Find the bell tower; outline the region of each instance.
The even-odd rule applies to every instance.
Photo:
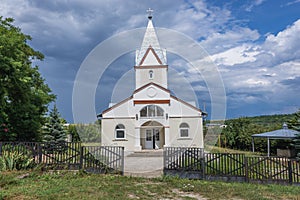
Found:
[[[147,84],[152,82],[157,84],[167,89],[168,88],[167,81],[167,74],[168,68],[166,54],[166,50],[160,47],[156,32],[152,22],[152,12],[154,11],[149,8],[147,11],[148,13],[148,24],[146,30],[140,50],[136,51],[135,73],[136,89],[137,89]]]

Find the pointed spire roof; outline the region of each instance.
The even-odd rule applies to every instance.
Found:
[[[136,52],[136,64],[137,66],[140,65],[142,60],[146,53],[148,49],[148,48],[152,48],[155,52],[157,56],[160,60],[163,65],[166,65],[166,51],[162,49],[161,49],[156,33],[155,29],[152,22],[152,16],[151,14],[153,10],[148,9],[150,10],[146,11],[149,13],[148,19],[148,24],[146,30],[140,50]]]

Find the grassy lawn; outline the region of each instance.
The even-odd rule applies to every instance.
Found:
[[[226,148],[219,147],[215,146],[206,145],[205,148],[205,150],[209,151],[211,153],[236,153],[245,154],[247,156],[260,156],[266,153],[257,152],[245,151],[237,150]]]
[[[266,185],[239,183],[211,182],[199,180],[191,180],[166,177],[150,179],[142,178],[120,176],[108,175],[86,174],[82,172],[60,172],[62,171],[42,173],[38,171],[28,172],[25,171],[21,172],[2,172],[0,176],[0,199],[94,199],[203,199],[251,199],[255,200],[262,199],[300,199],[300,187],[294,186],[270,185]]]

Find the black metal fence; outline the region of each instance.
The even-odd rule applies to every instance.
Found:
[[[89,172],[98,173],[109,173],[124,174],[124,147],[116,146],[83,146],[82,143],[76,142],[51,143],[37,142],[0,142],[0,156],[8,152],[13,152],[27,155],[33,158],[36,164],[40,164],[43,169],[54,169],[58,170],[62,169],[71,170],[77,170],[81,169],[85,170]]]
[[[282,157],[262,157],[256,156],[252,157],[248,157],[243,154],[215,153],[204,153],[203,149],[197,148],[169,147],[164,148],[164,175],[173,175],[185,178],[197,179],[214,180],[236,181],[241,182],[277,183],[284,184],[291,184],[300,185],[300,162],[295,160]]]

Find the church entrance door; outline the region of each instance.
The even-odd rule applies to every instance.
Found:
[[[145,145],[145,149],[158,149],[160,146],[160,133],[158,128],[153,128],[149,129],[146,129]]]

